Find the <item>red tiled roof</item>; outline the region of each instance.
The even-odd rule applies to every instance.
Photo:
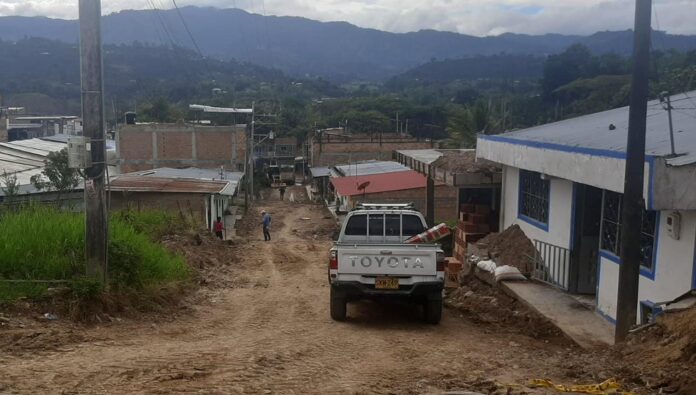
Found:
[[[411,170],[407,171],[359,176],[350,176],[346,177],[332,178],[331,182],[334,186],[338,194],[342,196],[349,196],[360,195],[364,193],[374,193],[394,191],[422,188],[426,188],[426,177],[416,171]],[[364,191],[358,189],[358,186],[367,182],[370,182]]]

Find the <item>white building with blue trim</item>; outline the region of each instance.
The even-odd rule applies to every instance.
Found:
[[[615,320],[620,259],[620,216],[624,177],[629,107],[625,107],[498,135],[479,135],[477,143],[477,157],[503,164],[501,230],[517,223],[535,243],[540,255],[536,260],[535,277],[572,293],[593,295],[596,310],[611,322]],[[656,304],[670,301],[696,287],[696,91],[671,96],[675,154],[672,154],[668,114],[661,102],[655,101],[648,102],[644,195],[645,207],[641,248],[643,252],[639,289],[638,320],[646,320]]]

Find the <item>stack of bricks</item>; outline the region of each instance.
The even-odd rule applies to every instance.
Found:
[[[489,206],[485,205],[463,204],[460,207],[460,216],[458,225],[454,237],[454,249],[453,253],[454,257],[461,262],[465,261],[467,257],[467,246],[471,243],[475,243],[490,233],[490,214],[491,210]]]
[[[459,276],[462,269],[462,262],[456,258],[452,257],[446,258],[445,275],[445,288],[455,288],[459,287]]]

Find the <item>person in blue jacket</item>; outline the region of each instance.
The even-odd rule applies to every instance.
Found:
[[[270,231],[269,231],[271,223],[271,215],[264,210],[263,209],[261,213],[262,215],[262,222],[264,238],[264,241],[269,241],[271,240]]]

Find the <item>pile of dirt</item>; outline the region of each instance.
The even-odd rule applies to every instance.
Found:
[[[467,276],[462,279],[461,286],[448,293],[444,303],[448,306],[456,309],[473,322],[492,326],[496,332],[525,334],[534,338],[549,340],[562,343],[570,342],[562,333],[562,332],[543,317],[525,307],[515,299],[509,296],[499,289],[484,282],[474,276]]]
[[[237,269],[235,265],[239,259],[238,247],[246,242],[240,239],[222,241],[205,230],[193,234],[179,234],[166,236],[162,238],[161,242],[167,249],[183,256],[187,263],[196,273],[198,284],[213,288],[222,287],[242,287],[246,285],[244,279],[238,279],[235,275],[229,275]]]
[[[635,380],[652,389],[663,393],[696,394],[696,307],[684,311],[668,313],[658,317],[655,324],[633,334],[625,345],[617,347],[625,365],[631,369]]]
[[[484,259],[489,258],[494,260],[498,266],[507,265],[515,267],[520,270],[523,274],[527,275],[532,272],[532,259],[535,255],[536,251],[532,241],[529,239],[518,225],[513,225],[500,233],[493,233],[485,237],[475,244],[479,251],[486,251],[488,256],[483,256]]]

